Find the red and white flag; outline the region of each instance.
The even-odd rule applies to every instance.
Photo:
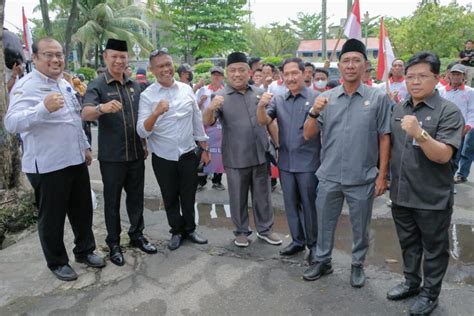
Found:
[[[394,52],[388,36],[388,33],[384,26],[383,17],[381,17],[380,22],[379,48],[378,55],[377,80],[387,81],[389,72],[390,72],[391,66],[395,58]]]
[[[25,49],[29,56],[28,55],[28,59],[31,59],[32,53],[32,43],[33,45],[31,30],[28,24],[28,20],[27,19],[24,11],[24,7],[22,7],[23,23],[23,36],[25,47]]]
[[[346,22],[346,24],[344,30],[344,35],[349,38],[354,38],[360,40],[362,40],[362,36],[361,19],[360,11],[359,0],[355,0],[354,5],[353,3],[352,11]]]

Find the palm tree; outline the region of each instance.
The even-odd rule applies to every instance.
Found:
[[[127,41],[129,44],[136,43],[140,46],[144,54],[148,53],[153,47],[144,34],[143,30],[148,30],[148,25],[141,19],[144,8],[134,5],[132,0],[79,0],[79,10],[80,12],[78,24],[80,26],[73,36],[73,39],[82,44],[83,57],[93,49],[95,53],[95,66],[98,67],[99,63],[99,53],[102,53],[105,41],[109,38],[117,38]]]

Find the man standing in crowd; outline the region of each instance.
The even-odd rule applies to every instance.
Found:
[[[396,58],[392,63],[389,80],[389,85],[391,96],[389,97],[397,103],[402,102],[400,101],[405,100],[408,94],[407,89],[406,82],[404,76],[405,69],[403,60]],[[384,85],[380,85],[381,88],[386,89],[385,83]]]
[[[254,78],[253,78],[255,73],[257,70],[262,68],[261,58],[259,57],[252,57],[254,58],[250,58],[248,63],[251,71],[250,76],[249,84],[255,84]]]
[[[384,193],[387,187],[386,175],[387,176],[390,145],[390,109],[388,96],[378,89],[371,88],[361,82],[362,77],[368,66],[365,44],[355,39],[350,39],[343,45],[338,66],[343,79],[343,84],[320,95],[313,106],[304,127],[304,135],[307,140],[321,133],[322,155],[321,165],[316,174],[319,180],[317,199],[318,229],[317,249],[311,261],[313,265],[304,272],[303,279],[312,281],[332,272],[331,255],[334,244],[334,236],[337,223],[345,198],[348,204],[353,236],[351,275],[350,282],[353,287],[362,287],[366,283],[363,265],[369,245],[369,236],[368,231],[371,218],[374,198]]]
[[[217,92],[211,103],[205,111],[203,120],[205,125],[214,125],[218,118],[222,126],[223,137],[222,144],[223,163],[227,175],[230,205],[232,220],[237,229],[233,232],[236,236],[235,245],[246,248],[249,244],[248,236],[252,233],[249,227],[248,208],[248,191],[251,190],[253,211],[257,232],[257,237],[273,245],[278,245],[282,242],[278,235],[272,231],[273,221],[273,210],[271,206],[270,183],[266,153],[269,147],[267,133],[264,127],[259,125],[256,118],[257,104],[261,98],[262,90],[247,84],[250,77],[250,70],[245,53],[235,52],[228,55],[227,62],[227,77],[229,84],[223,89]]]
[[[106,49],[103,55],[107,68],[106,72],[90,83],[84,98],[84,107],[82,113],[82,119],[90,121],[98,120],[99,124],[98,137],[98,156],[104,189],[104,210],[107,233],[106,242],[110,250],[110,261],[121,267],[125,262],[120,245],[121,224],[120,217],[120,207],[122,188],[126,193],[126,207],[130,222],[129,234],[131,246],[136,247],[147,253],[157,253],[156,248],[143,236],[144,222],[143,216],[144,196],[144,160],[147,154],[146,143],[140,139],[136,131],[139,98],[141,90],[139,85],[124,73],[128,60],[128,50],[126,41],[114,39],[109,39],[106,45]]]
[[[315,71],[316,68],[315,67],[312,63],[308,62],[304,63],[304,82],[306,86],[312,89],[313,89],[313,78]]]
[[[328,88],[327,86],[328,82],[329,74],[327,70],[323,68],[318,68],[315,70],[314,77],[314,88],[317,92],[322,93],[329,89]]]
[[[474,55],[473,44],[473,40],[467,40],[465,43],[465,50],[461,51],[459,55],[461,64],[462,64],[467,67],[466,68],[466,82],[468,86],[472,86],[472,80],[474,76]]]
[[[95,242],[92,229],[93,215],[89,175],[87,167],[92,161],[90,146],[84,133],[80,116],[81,108],[72,88],[62,77],[65,63],[65,58],[62,46],[53,38],[43,38],[32,46],[35,69],[18,82],[12,90],[10,104],[5,119],[5,129],[11,133],[20,133],[23,143],[22,171],[25,172],[35,192],[36,203],[38,207],[38,234],[48,267],[59,280],[70,281],[77,279],[77,275],[68,263],[69,261],[63,240],[66,214],[73,230],[75,246],[73,250],[76,261],[98,269],[105,266],[104,260],[95,254]]]
[[[174,68],[173,61],[166,48],[151,52],[150,58],[150,69],[157,81],[141,94],[137,130],[140,136],[147,139],[152,153],[152,159],[153,169],[161,191],[172,236],[168,244],[169,250],[174,250],[180,247],[183,238],[187,238],[195,243],[206,244],[207,240],[199,235],[196,230],[194,205],[197,185],[197,158],[195,152],[196,140],[205,152],[203,163],[208,163],[208,153],[207,137],[204,131],[201,112],[198,107],[192,88],[188,85],[174,80]]]
[[[317,179],[315,173],[320,163],[319,155],[321,146],[319,137],[311,140],[305,140],[303,136],[303,125],[310,109],[314,102],[317,94],[311,87],[306,87],[307,68],[300,58],[290,58],[283,62],[283,75],[289,91],[286,95],[273,97],[270,93],[264,93],[258,105],[257,112],[258,122],[262,125],[269,125],[274,119],[278,118],[279,135],[280,143],[278,165],[285,206],[292,242],[279,253],[284,256],[290,256],[303,251],[307,245],[311,252],[315,251],[317,238],[316,195]]]
[[[441,97],[435,89],[439,79],[440,61],[434,53],[422,52],[411,57],[406,66],[406,81],[410,97],[402,104],[394,108],[391,123],[392,130],[391,139],[392,145],[390,169],[392,181],[390,195],[392,202],[392,212],[402,252],[405,281],[388,291],[387,298],[391,300],[398,300],[419,294],[409,311],[411,315],[429,315],[437,306],[443,278],[448,267],[449,255],[449,240],[448,231],[450,224],[454,197],[451,159],[460,146],[464,125],[461,111],[452,103]],[[423,264],[423,284],[422,286],[421,268]]]
[[[222,162],[222,153],[221,149],[222,139],[222,125],[217,121],[215,125],[206,127],[206,133],[209,138],[209,152],[211,156],[211,162],[204,167],[204,171],[205,175],[199,177],[198,186],[197,190],[200,191],[204,190],[207,183],[207,174],[213,174],[212,183],[212,188],[221,191],[225,190],[225,187],[222,183],[222,176],[224,169]],[[224,78],[224,71],[221,67],[215,66],[210,69],[211,77],[211,83],[207,86],[203,87],[197,92],[196,97],[197,102],[200,109],[203,110],[207,108],[211,101],[211,96],[218,91],[224,88],[223,82]]]
[[[450,70],[449,75],[449,84],[439,89],[440,96],[454,103],[460,110],[466,123],[464,128],[462,141],[459,149],[453,157],[454,168],[454,172],[458,171],[454,178],[455,183],[461,183],[467,181],[467,175],[470,168],[469,157],[463,154],[472,151],[471,144],[469,144],[464,136],[468,134],[474,125],[474,89],[464,84],[465,72],[465,66],[461,64],[455,64]],[[466,164],[469,164],[469,168],[466,168]],[[463,165],[460,164],[462,158]],[[464,151],[464,145],[467,147]]]

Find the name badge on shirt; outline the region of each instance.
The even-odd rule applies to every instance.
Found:
[[[419,143],[417,142],[415,138],[413,138],[412,143],[413,147],[414,146],[420,147]],[[419,121],[420,127],[422,127],[423,123],[422,121]]]
[[[45,92],[49,92],[53,91],[52,88],[48,87],[40,87],[40,91]]]

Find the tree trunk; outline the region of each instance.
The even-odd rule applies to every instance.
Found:
[[[51,23],[49,17],[48,4],[47,0],[39,0],[42,16],[44,28],[47,34],[47,36],[52,37],[53,37],[53,35]]]
[[[19,159],[19,151],[18,142],[16,137],[7,133],[3,124],[3,120],[8,107],[8,101],[4,74],[5,72],[4,54],[3,43],[3,27],[0,31],[0,123],[0,190],[13,188],[19,185],[20,166]],[[0,24],[3,25],[4,19],[4,0],[0,4]]]
[[[66,59],[65,68],[69,70],[69,67],[68,58],[71,52],[71,41],[72,35],[75,31],[76,26],[76,22],[78,18],[79,15],[78,0],[72,0],[70,15],[67,22],[66,26],[65,35],[65,53]]]

